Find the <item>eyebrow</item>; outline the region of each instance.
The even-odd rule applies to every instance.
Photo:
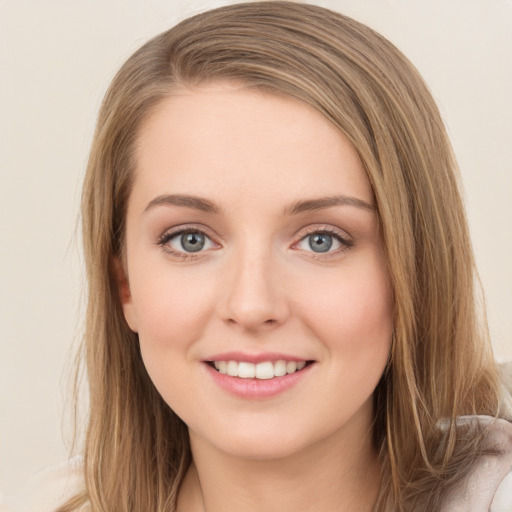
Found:
[[[168,195],[160,195],[149,202],[144,211],[146,212],[156,206],[165,205],[185,207],[202,211],[208,213],[216,214],[220,213],[220,208],[210,200],[196,196],[180,194],[172,194]]]
[[[367,211],[375,211],[375,206],[370,203],[354,197],[340,195],[317,198],[297,201],[286,207],[283,212],[283,216],[288,216],[325,209],[335,206],[350,206],[360,208]],[[198,196],[182,194],[167,194],[158,196],[149,202],[144,211],[145,212],[159,205],[166,205],[190,208],[213,214],[220,214],[222,209],[213,202],[207,199]]]
[[[303,200],[298,201],[285,208],[284,215],[296,215],[302,213],[316,211],[329,208],[335,206],[351,206],[363,209],[369,211],[375,211],[376,209],[374,205],[365,201],[354,197],[341,195],[337,195],[335,196],[329,196],[315,199]]]

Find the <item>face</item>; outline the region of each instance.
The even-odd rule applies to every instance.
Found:
[[[180,91],[161,103],[142,126],[137,143],[135,179],[127,210],[126,251],[120,283],[125,316],[132,330],[138,333],[143,361],[151,378],[164,400],[187,423],[191,436],[231,455],[262,458],[287,456],[327,439],[367,433],[372,419],[372,395],[388,360],[392,328],[392,302],[388,277],[386,273],[372,191],[359,157],[348,141],[316,111],[298,101],[252,91],[227,83]]]

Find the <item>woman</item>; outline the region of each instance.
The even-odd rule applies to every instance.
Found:
[[[83,191],[83,234],[89,286],[85,355],[90,387],[90,415],[84,451],[82,488],[60,511],[80,509],[140,511],[349,510],[374,511],[488,510],[496,489],[512,465],[510,405],[475,307],[474,266],[453,156],[438,110],[416,69],[386,40],[362,24],[321,8],[293,3],[265,2],[229,6],[193,17],[147,43],[128,60],[113,81],[101,110]]]

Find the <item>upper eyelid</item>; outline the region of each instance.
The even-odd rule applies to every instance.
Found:
[[[317,224],[303,227],[297,232],[298,240],[301,240],[305,237],[310,235],[314,233],[326,233],[339,236],[343,240],[352,240],[353,238],[348,232],[340,228],[330,225],[326,225]]]
[[[212,231],[205,226],[201,225],[193,224],[185,224],[166,229],[162,233],[158,238],[158,241],[168,237],[171,237],[188,232],[199,232],[203,234],[212,240],[216,238],[215,235],[212,235]]]

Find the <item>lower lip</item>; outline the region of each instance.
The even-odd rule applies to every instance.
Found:
[[[253,378],[246,379],[223,374],[205,363],[205,367],[216,383],[223,389],[236,396],[248,399],[260,399],[272,397],[284,392],[297,384],[307,376],[314,364],[309,364],[299,371],[280,377],[275,377],[271,379],[259,379]]]

